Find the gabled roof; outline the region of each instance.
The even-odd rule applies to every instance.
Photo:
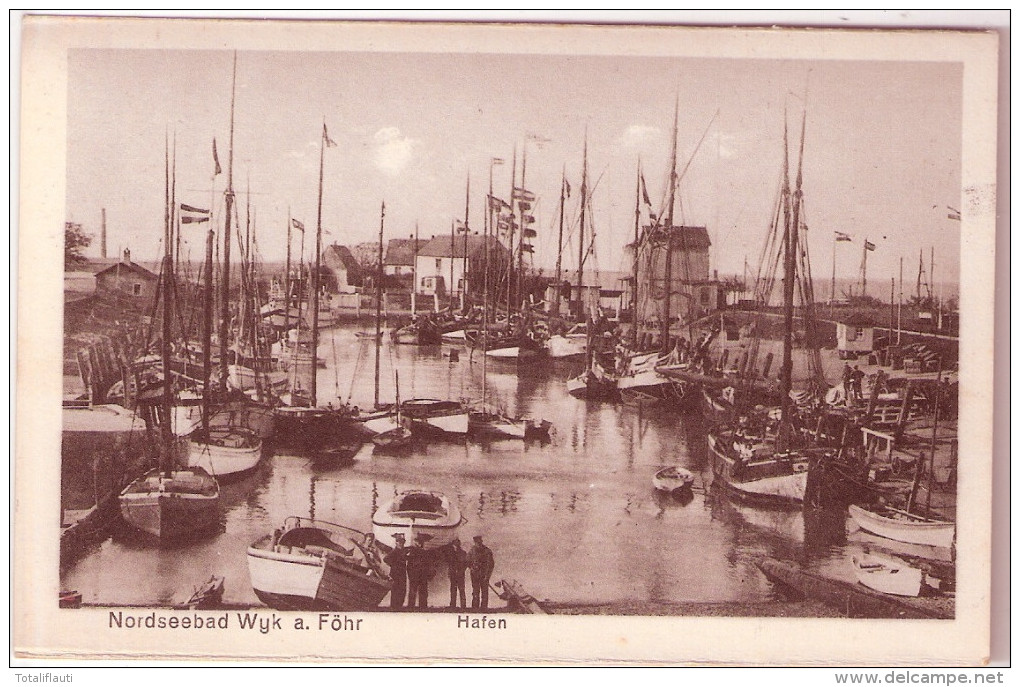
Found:
[[[388,241],[384,261],[386,265],[403,266],[409,266],[413,265],[415,252],[415,243],[416,239],[411,238],[405,239],[391,239]],[[427,239],[417,239],[419,251],[427,242]]]
[[[128,261],[129,262],[120,261],[95,273],[96,277],[107,272],[122,271],[126,270],[137,274],[145,278],[154,280],[157,279],[157,275],[146,268],[134,262]]]
[[[94,257],[90,258],[86,258],[84,262],[65,267],[65,272],[89,273],[93,275],[121,262],[119,258],[105,258]]]
[[[602,271],[594,272],[590,269],[586,269],[583,275],[583,285],[586,287],[593,287],[597,286],[602,290],[623,290],[625,287],[625,282],[630,276],[630,272],[616,271]],[[577,283],[577,269],[564,269],[560,272],[562,281],[575,287]]]
[[[451,251],[451,236],[436,236],[419,248],[418,255],[422,257],[448,257],[461,258],[465,257],[465,243],[467,257],[473,257],[480,251],[484,251],[486,238],[480,235],[473,234],[466,237],[462,235],[453,238],[453,246]],[[490,251],[506,250],[495,237],[489,236],[488,240]]]
[[[362,269],[348,247],[340,244],[332,244],[325,247],[323,252],[322,261],[323,266],[329,268],[333,268],[342,265],[350,275],[360,275]]]

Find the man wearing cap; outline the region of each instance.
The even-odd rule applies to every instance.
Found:
[[[405,535],[401,533],[394,534],[395,548],[385,556],[384,561],[389,567],[393,585],[391,589],[390,603],[391,609],[401,609],[404,603],[407,581],[407,550],[404,546],[405,540]]]
[[[465,581],[465,572],[468,566],[468,555],[461,547],[460,539],[454,539],[451,543],[448,558],[448,569],[450,584],[450,608],[464,608],[466,604]]]
[[[475,535],[473,539],[474,543],[468,554],[468,564],[471,572],[472,596],[472,608],[487,609],[488,601],[489,580],[494,568],[494,557],[492,551],[484,545],[481,535]]]
[[[428,559],[424,544],[429,535],[420,533],[415,536],[413,544],[407,551],[407,577],[409,585],[407,607],[428,608]]]

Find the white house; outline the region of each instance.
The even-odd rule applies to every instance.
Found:
[[[419,295],[459,296],[465,288],[465,273],[469,281],[476,279],[481,280],[485,251],[485,237],[475,234],[465,236],[435,236],[419,247],[416,258],[416,266],[417,282],[414,289]],[[488,237],[490,265],[505,264],[506,249],[493,237]],[[468,285],[467,292],[471,290]]]

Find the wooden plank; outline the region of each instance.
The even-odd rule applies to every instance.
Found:
[[[848,617],[931,619],[952,619],[954,615],[939,608],[931,607],[912,601],[876,592],[865,587],[802,570],[793,564],[772,558],[764,558],[756,563],[768,579],[803,596],[823,601],[845,612]]]

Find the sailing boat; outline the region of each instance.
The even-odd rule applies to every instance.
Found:
[[[346,443],[353,439],[355,428],[353,413],[344,404],[338,407],[318,405],[316,365],[312,365],[309,394],[307,404],[303,401],[289,406],[276,407],[277,428],[275,439],[279,446],[306,451],[320,451],[330,443],[341,442]],[[337,145],[329,138],[324,121],[320,141],[320,160],[318,192],[315,260],[312,275],[312,297],[310,307],[312,316],[310,353],[312,362],[317,359],[319,339],[319,324],[321,287],[320,282],[322,243],[322,210],[324,159],[325,148]]]
[[[163,281],[161,357],[165,372],[159,413],[154,405],[146,408],[149,428],[159,419],[159,438],[156,442],[159,466],[131,482],[119,495],[120,512],[128,525],[162,540],[180,539],[211,529],[219,523],[219,486],[215,478],[199,466],[181,470],[174,466],[176,442],[170,421],[173,396],[170,371],[170,355],[172,331],[174,268],[171,250],[173,234],[171,219],[172,200],[169,179],[169,149],[167,151],[165,231],[162,270]]]
[[[562,333],[556,332],[551,334],[545,343],[546,353],[552,361],[575,361],[584,357],[588,348],[588,332],[584,323],[579,323]],[[570,193],[564,169],[561,181],[560,205],[556,271],[554,282],[555,295],[551,313],[553,322],[558,321],[560,313],[562,262],[562,249],[565,202]],[[583,263],[584,224],[586,185],[583,181],[582,185],[581,222],[581,242],[582,246],[578,269],[579,273],[579,287],[582,282]]]
[[[781,257],[784,265],[783,294],[784,322],[783,358],[780,376],[782,407],[768,411],[765,417],[750,412],[733,423],[720,424],[708,431],[708,443],[716,483],[743,500],[770,505],[799,505],[804,501],[810,462],[828,456],[832,451],[797,446],[800,435],[794,424],[795,412],[790,395],[793,363],[794,293],[799,278],[810,280],[809,267],[802,232],[802,170],[806,113],[801,131],[800,149],[795,187],[790,189],[789,146],[784,123],[784,161],[782,187],[773,223],[773,235],[777,241],[775,267]],[[811,320],[810,289],[803,287],[807,320]]]
[[[225,217],[220,338],[220,400],[223,404],[213,422],[211,404],[214,395],[211,367],[211,335],[213,320],[212,260],[214,235],[211,227],[207,234],[205,277],[202,413],[202,427],[190,435],[188,465],[194,467],[201,466],[217,477],[237,478],[249,473],[256,468],[262,457],[262,440],[259,433],[270,433],[272,429],[265,426],[272,419],[268,409],[259,407],[246,397],[237,400],[229,398],[230,365],[227,353],[230,327],[230,243],[234,205],[233,170],[234,109],[236,85],[236,53],[233,68],[230,135],[225,196]],[[250,422],[251,416],[257,419],[254,425]]]
[[[679,102],[677,101],[674,116],[665,226],[658,218],[635,243],[634,249],[639,255],[642,251],[646,253],[650,274],[654,269],[656,253],[661,254],[663,262],[663,281],[660,320],[659,350],[650,352],[633,352],[616,365],[621,372],[617,380],[617,389],[625,402],[643,405],[650,405],[665,401],[673,405],[679,405],[688,399],[688,385],[670,379],[655,368],[676,361],[671,326],[673,317],[672,298],[675,285],[673,270],[675,260],[674,247],[678,240],[683,246],[689,227],[676,226],[674,212],[678,181],[677,168],[677,147]],[[647,281],[650,286],[655,279],[649,276]],[[684,274],[684,281],[689,280],[690,275]],[[636,339],[632,345],[639,346]]]

